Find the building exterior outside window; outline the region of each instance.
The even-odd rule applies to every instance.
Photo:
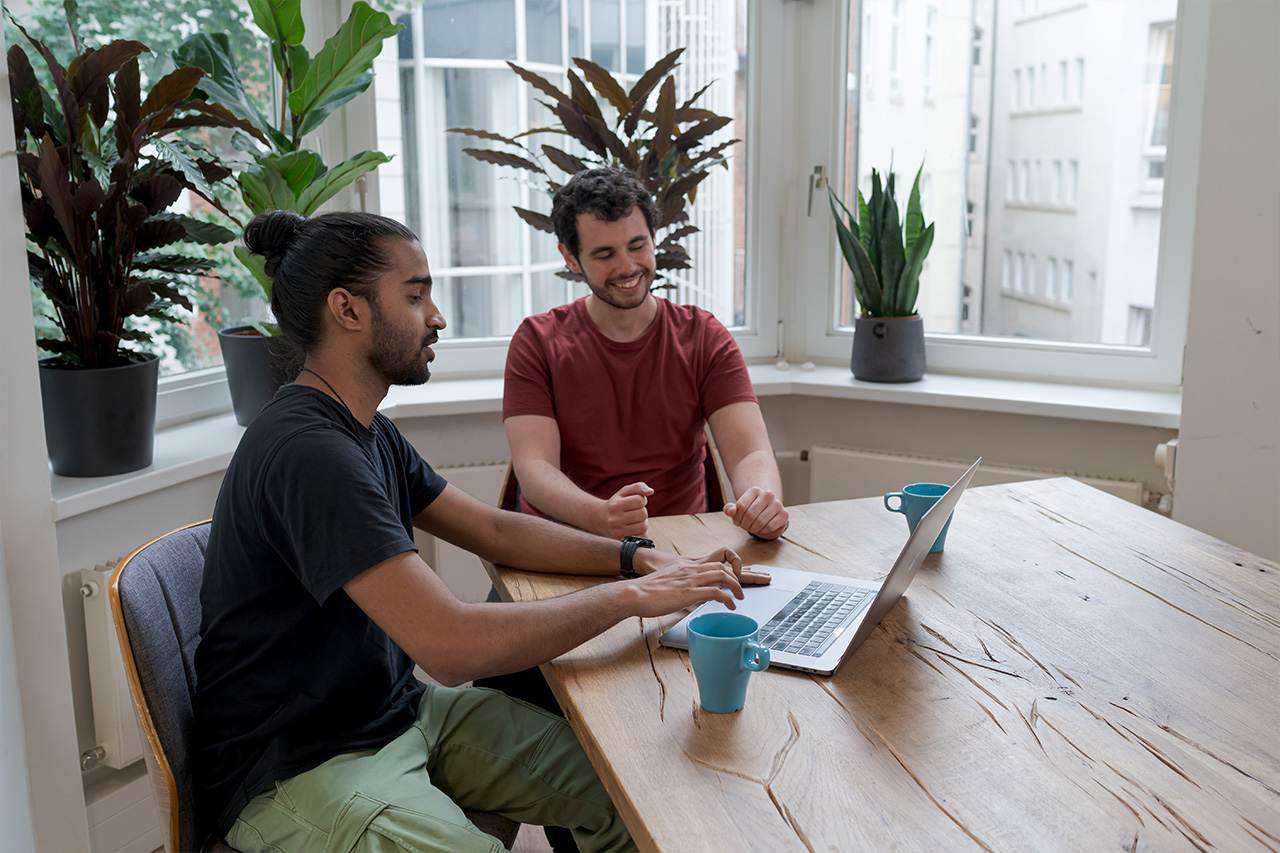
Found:
[[[927,277],[922,277],[919,308],[929,332],[1131,346],[1130,306],[1154,307],[1164,145],[1167,137],[1177,0],[1089,0],[1041,5],[1020,16],[1017,3],[1003,0],[940,0],[935,4],[900,4],[902,45],[929,44],[922,34],[934,31],[934,99],[904,97],[893,109],[879,109],[864,98],[859,105],[861,125],[877,131],[846,142],[847,162],[862,176],[873,166],[883,171],[891,155],[900,180],[907,184],[921,161],[932,180],[932,205],[925,210],[926,219],[938,223]],[[891,0],[859,0],[855,20],[892,11]],[[1083,84],[1086,63],[1108,84],[1093,94]],[[920,57],[901,56],[902,75],[921,65]],[[1114,110],[1117,98],[1145,105],[1141,110]],[[979,216],[970,217],[969,199],[988,199]],[[981,55],[988,72],[976,65],[980,38],[988,41]],[[975,117],[985,132],[975,152]],[[1004,191],[986,192],[990,180]],[[1089,275],[1075,277],[1077,262]],[[1041,278],[1036,263],[1046,258]]]

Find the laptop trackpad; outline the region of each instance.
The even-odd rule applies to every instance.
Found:
[[[798,593],[795,589],[778,588],[773,586],[743,586],[744,600],[734,600],[737,607],[736,612],[752,617],[762,626]],[[702,605],[659,638],[661,645],[679,648],[688,648],[687,625],[691,618],[704,613],[729,611],[728,607],[717,601],[710,601]]]

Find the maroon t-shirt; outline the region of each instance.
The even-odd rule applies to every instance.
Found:
[[[511,339],[506,365],[503,416],[540,415],[556,419],[561,439],[561,469],[573,483],[598,498],[607,499],[626,484],[643,481],[655,490],[648,503],[649,516],[704,512],[706,503],[703,463],[706,442],[702,424],[713,413],[729,403],[757,401],[737,342],[714,316],[698,307],[675,305],[658,297],[656,320],[638,340],[622,343],[609,340],[593,325],[583,299],[525,319]],[[522,497],[522,509],[537,511]]]

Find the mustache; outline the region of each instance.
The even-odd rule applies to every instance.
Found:
[[[431,346],[437,343],[439,339],[439,335],[438,332],[434,332],[424,338],[423,345],[426,346]]]

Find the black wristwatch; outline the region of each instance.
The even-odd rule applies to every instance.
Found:
[[[639,577],[633,566],[633,558],[637,548],[654,548],[656,544],[650,539],[637,536],[627,536],[621,540],[620,565],[620,573],[623,578],[632,579]]]

